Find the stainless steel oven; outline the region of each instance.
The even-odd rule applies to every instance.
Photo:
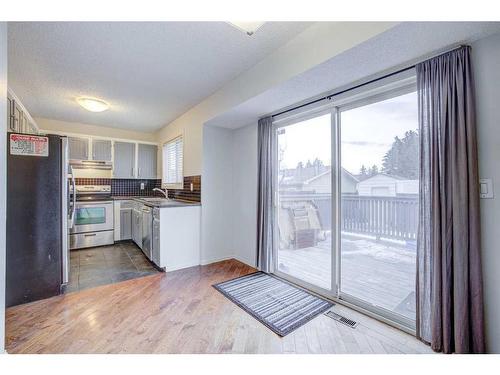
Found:
[[[75,208],[73,225],[70,231],[70,248],[73,249],[113,244],[114,240],[114,207],[113,202],[109,197],[110,190],[107,190],[107,186],[77,186],[77,198]]]

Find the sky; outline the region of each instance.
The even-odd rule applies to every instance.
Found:
[[[341,165],[351,173],[358,174],[362,165],[369,167],[375,164],[380,168],[382,164],[382,158],[390,148],[395,136],[403,137],[406,131],[418,129],[417,94],[415,92],[346,111],[341,113]],[[316,157],[323,161],[326,166],[331,164],[331,146],[330,115],[328,114],[286,127],[284,133],[278,137],[279,147],[284,150],[281,168],[294,168],[301,160],[304,164],[309,160],[313,161]]]

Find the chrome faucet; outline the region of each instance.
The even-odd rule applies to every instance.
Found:
[[[157,191],[162,193],[165,197],[167,199],[169,199],[168,195],[168,191],[167,189],[163,190],[159,188],[154,188],[153,191]]]

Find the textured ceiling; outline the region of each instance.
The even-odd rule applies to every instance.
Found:
[[[149,132],[154,131],[167,124],[291,39],[312,23],[301,22],[270,22],[265,24],[251,37],[223,22],[100,23],[96,22],[17,22],[8,24],[8,73],[9,85],[34,117],[42,117]],[[74,100],[79,96],[92,96],[100,98],[110,103],[112,109],[101,113],[91,113],[81,108]]]
[[[500,32],[500,22],[408,22],[402,23],[387,31],[283,83],[270,89],[239,105],[209,121],[207,125],[229,128],[237,128],[254,123],[260,117],[280,110],[323,93],[330,92],[336,88],[347,86],[355,82],[422,57],[428,54],[459,43],[469,43],[492,34]]]

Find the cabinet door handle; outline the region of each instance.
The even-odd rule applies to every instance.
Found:
[[[86,234],[83,236],[87,237],[91,237],[96,236],[96,233],[92,233],[94,234]]]

